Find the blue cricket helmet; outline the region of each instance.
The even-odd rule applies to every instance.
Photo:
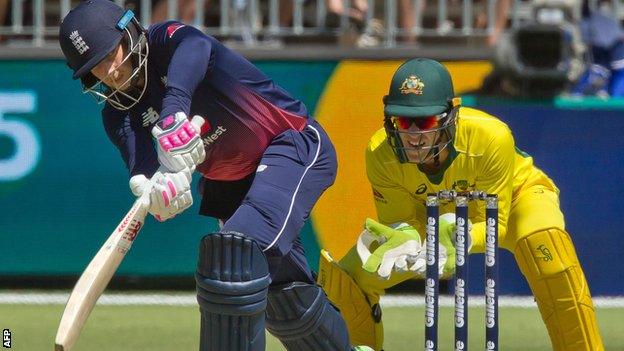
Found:
[[[59,34],[60,44],[68,65],[74,71],[73,78],[82,80],[83,92],[92,95],[98,103],[109,102],[115,109],[126,110],[137,104],[145,92],[147,84],[147,59],[149,51],[145,30],[141,26],[131,10],[125,10],[109,0],[86,0],[71,10],[61,23]],[[113,88],[109,87],[91,73],[92,69],[117,47],[120,43],[124,45],[125,56],[122,63],[131,61],[133,69],[131,76],[121,85],[125,88]]]
[[[69,67],[74,71],[73,79],[83,78],[95,66],[111,52],[121,42],[129,22],[134,18],[134,14],[129,10],[125,10],[109,0],[88,0],[81,3],[69,12],[60,25],[59,36],[60,45]]]

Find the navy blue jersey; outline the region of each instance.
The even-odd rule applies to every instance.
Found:
[[[291,96],[246,59],[224,46],[214,38],[192,27],[177,22],[169,21],[151,26],[148,31],[148,75],[146,91],[139,103],[127,111],[118,111],[107,103],[102,112],[104,126],[109,137],[119,150],[131,175],[144,174],[151,176],[159,166],[150,131],[156,122],[169,115],[182,111],[190,116],[200,115],[207,121],[201,132],[206,151],[206,159],[198,168],[205,178],[228,181],[241,179],[254,172],[266,148],[276,136],[289,129],[301,131],[307,124],[310,117],[303,103]]]

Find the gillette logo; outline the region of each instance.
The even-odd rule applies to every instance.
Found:
[[[464,218],[458,216],[457,220],[456,241],[456,266],[463,266],[465,263],[465,251],[466,243],[465,230],[465,226],[466,222]]]
[[[436,264],[435,249],[435,245],[436,241],[435,232],[436,218],[432,217],[428,217],[428,221],[426,231],[427,235],[426,242],[427,247],[426,248],[426,262],[427,266]]]
[[[432,351],[436,350],[435,343],[431,340],[426,340],[425,345],[425,351]]]
[[[455,346],[455,351],[461,351],[466,349],[465,346],[464,342],[457,340]]]
[[[489,218],[487,222],[486,232],[486,242],[491,245],[486,245],[485,260],[486,266],[490,267],[494,266],[496,262],[495,253],[496,233],[495,234],[496,224],[496,220]]]
[[[456,282],[455,307],[456,305],[455,314],[455,326],[459,328],[463,327],[465,323],[465,301],[466,297],[465,286],[466,285],[464,279],[457,278]]]
[[[434,279],[428,278],[426,280],[425,292],[426,306],[425,319],[425,323],[426,327],[432,327],[435,323],[435,287],[436,285]]]
[[[496,317],[495,313],[496,307],[495,290],[496,284],[493,279],[487,279],[486,284],[485,292],[486,300],[486,328],[492,328],[496,326]]]

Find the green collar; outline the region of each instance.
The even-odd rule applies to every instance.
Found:
[[[434,174],[429,174],[423,171],[420,164],[418,166],[419,170],[424,173],[432,184],[439,185],[443,179],[444,173],[450,166],[458,154],[454,147],[454,142],[449,143],[449,153],[447,157],[442,166],[438,172]]]

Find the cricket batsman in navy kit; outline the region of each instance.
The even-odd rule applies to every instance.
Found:
[[[306,261],[299,234],[320,194],[334,182],[337,165],[333,145],[320,125],[312,119],[303,103],[290,95],[244,58],[195,28],[173,21],[155,24],[145,31],[132,13],[107,0],[89,0],[81,3],[64,18],[60,28],[60,45],[75,79],[81,79],[84,91],[103,103],[102,118],[107,135],[119,150],[129,172],[131,191],[138,196],[150,191],[150,212],[157,220],[166,221],[192,205],[191,178],[193,171],[200,172],[201,214],[220,219],[221,231],[206,236],[201,240],[196,279],[201,318],[200,350],[265,350],[265,327],[290,350],[352,350],[344,320],[315,281]]]

